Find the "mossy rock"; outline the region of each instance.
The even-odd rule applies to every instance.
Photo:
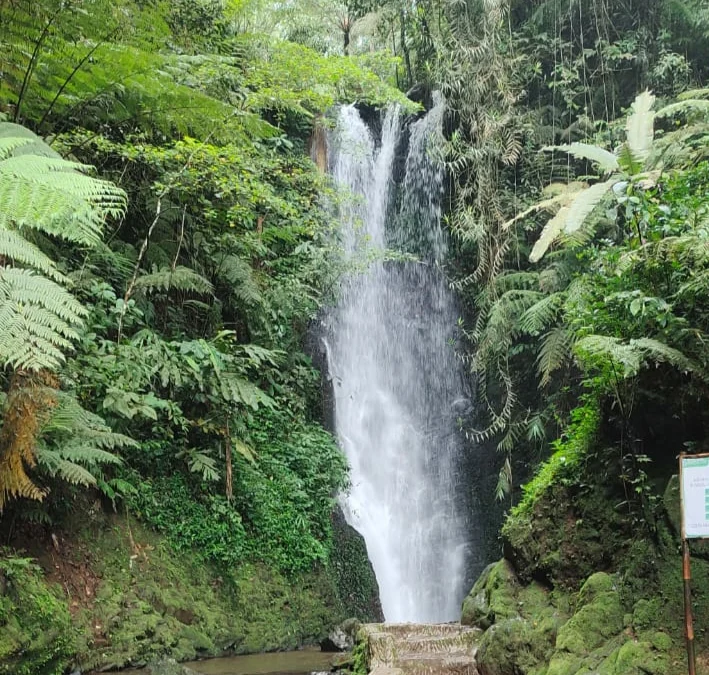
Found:
[[[543,629],[539,629],[534,623],[518,617],[518,618],[501,620],[486,631],[481,639],[476,656],[476,664],[481,675],[508,675],[542,673],[553,649],[553,635]]]
[[[3,580],[3,589],[0,593],[0,673],[10,675],[60,675],[68,667],[81,639],[81,631],[73,626],[67,604],[60,589],[55,585],[46,582],[40,569],[26,560],[5,556],[0,558],[0,574]]]
[[[599,675],[668,675],[671,670],[671,659],[667,653],[657,650],[651,642],[629,640],[617,649],[598,669]]]
[[[347,523],[341,509],[337,508],[332,516],[333,534],[333,548],[330,558],[330,568],[338,598],[342,606],[344,616],[354,617],[363,622],[374,623],[382,622],[384,618],[379,595],[379,588],[363,537]]]
[[[622,557],[625,545],[629,538],[628,525],[614,507],[619,498],[605,487],[590,482],[592,486],[581,493],[563,485],[551,485],[529,510],[513,512],[504,524],[502,532],[505,557],[512,562],[522,582],[537,580],[557,588],[577,591],[582,581],[596,571],[611,569]]]
[[[476,662],[481,675],[516,675],[521,672],[530,675],[543,672],[554,648],[558,630],[568,618],[568,598],[562,593],[553,593],[537,581],[526,585],[521,584],[511,564],[503,559],[485,569],[464,602],[462,623],[486,629],[476,654]]]
[[[517,597],[520,585],[514,570],[509,562],[504,559],[488,566],[483,572],[464,601],[462,611],[461,623],[486,629],[501,619],[513,618],[519,614]]]
[[[587,580],[579,593],[579,607],[572,617],[559,631],[555,650],[583,656],[588,654],[609,639],[622,631],[624,627],[623,619],[625,612],[618,592],[610,575],[603,573],[596,573]]]

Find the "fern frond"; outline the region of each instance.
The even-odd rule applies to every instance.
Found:
[[[220,373],[218,378],[220,391],[225,400],[235,403],[245,405],[255,410],[262,406],[271,408],[275,405],[273,399],[270,397],[258,387],[244,378],[233,373]]]
[[[149,292],[157,290],[162,291],[176,290],[201,294],[209,294],[213,292],[213,287],[209,280],[191,269],[183,266],[177,266],[173,269],[165,268],[155,270],[151,273],[142,275],[136,280],[135,288]]]
[[[638,374],[642,364],[643,354],[640,350],[628,344],[624,344],[620,338],[598,335],[589,335],[579,340],[576,345],[576,351],[582,361],[598,359],[606,360],[622,368],[624,377],[632,377]]]
[[[704,100],[709,99],[709,88],[704,88],[700,89],[695,89],[686,91],[679,94],[677,98],[681,101],[685,100],[696,99],[700,99]]]
[[[626,144],[636,162],[643,165],[651,152],[654,136],[654,116],[652,109],[656,98],[647,90],[637,96],[632,106],[632,110],[626,122]]]
[[[58,282],[66,283],[66,279],[58,270],[54,262],[37,247],[16,231],[4,229],[0,229],[0,257],[7,259],[38,271]]]
[[[567,204],[571,199],[572,194],[564,193],[544,200],[535,204],[521,212],[511,219],[505,222],[502,226],[503,229],[508,229],[513,225],[518,222],[525,219],[531,215],[542,210],[550,210],[557,206]]]
[[[80,465],[62,457],[61,453],[55,450],[46,448],[38,448],[36,452],[36,457],[38,465],[48,473],[52,478],[59,478],[69,483],[86,487],[96,486],[97,480],[90,470]]]
[[[564,293],[554,293],[545,297],[528,309],[525,312],[520,319],[520,329],[525,333],[532,335],[537,335],[543,330],[555,322],[563,306],[565,295]]]
[[[697,99],[685,99],[664,107],[654,115],[658,118],[673,118],[679,115],[692,119],[697,119],[709,116],[709,100]]]
[[[619,169],[618,159],[616,155],[598,146],[578,142],[570,144],[555,146],[545,146],[542,151],[550,152],[561,151],[570,154],[578,159],[585,159],[597,164],[603,173],[610,173]]]
[[[544,338],[537,360],[537,367],[540,378],[540,386],[545,386],[550,383],[553,373],[562,368],[570,359],[573,342],[573,334],[564,326],[558,326],[547,333]]]
[[[71,294],[51,280],[37,275],[30,270],[0,267],[0,363],[22,369],[38,371],[43,369],[56,370],[64,360],[62,350],[70,348],[72,341],[78,338],[75,327],[80,325],[87,311]]]
[[[9,229],[27,227],[79,243],[93,245],[99,241],[104,220],[109,216],[121,216],[126,206],[126,193],[111,182],[86,175],[90,167],[63,159],[43,142],[38,136],[18,125],[0,122],[0,182],[0,228]]]
[[[262,294],[250,263],[236,256],[231,255],[225,257],[220,263],[217,273],[218,276],[226,281],[234,294],[238,299],[248,304],[258,304],[263,301]]]
[[[698,372],[699,368],[697,364],[678,349],[671,347],[665,343],[655,339],[649,338],[630,339],[630,346],[640,349],[648,359],[657,363],[666,363],[676,368],[684,373],[694,372]]]

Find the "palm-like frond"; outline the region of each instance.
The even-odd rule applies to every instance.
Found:
[[[598,165],[602,172],[607,173],[619,170],[618,158],[615,154],[598,146],[578,142],[573,144],[554,146],[547,146],[541,149],[548,152],[562,151],[572,155],[578,159],[585,159],[593,162]]]
[[[643,165],[651,152],[654,136],[654,115],[652,111],[655,101],[655,96],[647,90],[637,96],[632,106],[632,110],[626,122],[626,143],[635,160]]]
[[[586,219],[616,182],[617,178],[611,178],[610,180],[596,184],[578,193],[570,204],[561,208],[559,212],[545,226],[530,255],[530,262],[538,262],[543,256],[551,245],[562,233],[572,234],[582,226]]]

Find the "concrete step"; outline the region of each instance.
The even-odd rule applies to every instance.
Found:
[[[479,630],[455,624],[368,624],[364,629],[367,646],[369,666],[373,675],[478,675],[474,656]]]
[[[397,667],[406,675],[479,675],[474,659],[473,654],[439,655],[408,654],[397,661]]]

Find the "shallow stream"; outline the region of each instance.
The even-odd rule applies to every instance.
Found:
[[[210,659],[183,664],[200,675],[305,675],[315,671],[329,671],[334,654],[312,649],[299,650],[301,651],[269,653]],[[119,675],[146,675],[149,671],[146,669],[121,671]]]

